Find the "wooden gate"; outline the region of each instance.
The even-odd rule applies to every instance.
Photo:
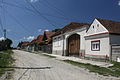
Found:
[[[80,46],[80,35],[76,34],[71,35],[68,39],[68,52],[69,56],[79,56]]]

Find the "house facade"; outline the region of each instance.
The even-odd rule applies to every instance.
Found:
[[[31,43],[30,42],[26,42],[26,41],[22,43],[21,48],[21,49],[26,50],[28,50],[29,46],[27,46]]]
[[[111,51],[111,46],[115,44],[120,44],[120,22],[113,21],[109,20],[95,19],[94,20],[91,25],[90,25],[86,23],[71,23],[66,26],[57,32],[55,34],[52,39],[53,41],[53,48],[52,53],[54,54],[70,56],[86,57],[91,58],[106,59],[112,59],[114,55],[114,59],[115,58],[119,56],[120,56],[120,54],[119,54],[115,56]]]
[[[53,31],[44,31],[43,42],[44,40],[46,44],[49,44],[51,41],[51,36],[56,33]]]
[[[28,46],[29,46],[29,50],[35,51],[33,50],[38,50],[38,45],[43,42],[44,42],[43,39],[43,35],[39,35],[38,37],[33,39]]]
[[[63,55],[70,56],[77,56],[81,55],[78,53],[85,53],[85,47],[84,43],[85,45],[85,40],[84,36],[89,26],[89,24],[85,23],[71,23],[67,25],[63,28],[57,32],[56,31],[55,35],[53,35],[54,37],[52,38],[53,40],[52,46],[53,48],[52,47],[53,51],[52,49],[53,54]]]
[[[85,52],[86,50],[85,56],[88,57],[102,58],[106,58],[106,57],[110,59],[115,60],[118,55],[120,58],[120,54],[119,54],[115,56],[114,57],[114,53],[112,53],[112,51],[111,46],[113,45],[120,44],[120,22],[117,22],[109,20],[95,19],[89,28],[85,36],[86,45]]]

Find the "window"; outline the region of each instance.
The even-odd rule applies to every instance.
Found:
[[[58,46],[61,46],[61,37],[58,37]]]
[[[54,41],[54,45],[57,46],[57,38],[55,38]]]
[[[94,51],[100,51],[100,40],[95,40],[97,41],[91,41],[91,50]]]
[[[93,28],[94,30],[94,25]]]

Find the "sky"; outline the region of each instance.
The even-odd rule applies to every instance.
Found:
[[[87,23],[91,24],[95,17],[96,18],[105,19],[117,21],[120,21],[120,0],[0,0],[0,39],[3,39],[3,29],[6,29],[7,31],[7,37],[11,39],[12,39],[14,48],[18,43],[22,41],[30,41],[39,35],[42,35],[45,30],[49,30],[49,31],[57,28],[61,28],[70,23],[71,22]]]

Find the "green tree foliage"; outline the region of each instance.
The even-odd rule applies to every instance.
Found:
[[[11,39],[6,38],[5,40],[0,41],[0,50],[11,49],[11,47],[12,43],[13,43]]]
[[[20,46],[24,43],[22,42],[20,42],[17,47],[22,47]]]
[[[51,31],[57,32],[57,31],[61,29],[55,29]]]
[[[9,49],[10,49],[13,42],[12,41],[12,40],[7,38],[7,40],[6,38],[3,42],[6,48]]]

